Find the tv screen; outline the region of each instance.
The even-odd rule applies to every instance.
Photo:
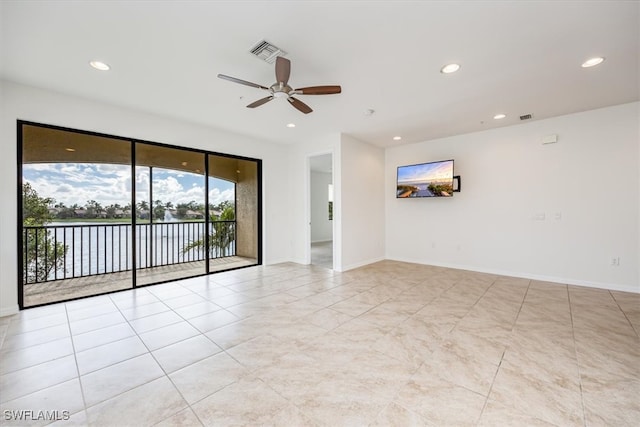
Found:
[[[441,197],[453,197],[454,160],[446,160],[442,161],[397,167],[397,187],[396,198],[402,198]]]

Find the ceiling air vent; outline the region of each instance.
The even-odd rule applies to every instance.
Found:
[[[532,118],[532,114],[525,114],[520,116],[520,120],[528,120]]]
[[[266,62],[271,64],[275,62],[278,56],[284,56],[288,53],[273,45],[265,40],[262,40],[257,43],[250,49],[250,53],[254,55],[260,59]]]

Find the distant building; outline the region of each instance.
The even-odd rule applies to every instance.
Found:
[[[191,219],[204,219],[204,214],[201,212],[199,212],[191,210],[187,210],[184,216],[184,218]]]

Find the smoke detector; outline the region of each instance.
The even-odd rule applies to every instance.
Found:
[[[254,55],[258,58],[268,63],[273,64],[278,56],[284,56],[288,53],[265,40],[261,40],[254,45],[249,51],[250,53]]]

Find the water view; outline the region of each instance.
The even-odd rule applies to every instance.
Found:
[[[45,240],[53,247],[63,248],[59,265],[48,272],[46,280],[102,274],[131,270],[133,265],[133,246],[132,225],[125,223],[105,223],[77,222],[71,223],[53,222],[45,227],[25,228],[25,236]],[[204,243],[205,233],[205,221],[193,222],[172,222],[136,225],[136,238],[139,243],[135,249],[137,269],[205,260],[206,256]],[[218,258],[235,254],[235,221],[219,221],[211,224],[213,235],[227,233],[225,245],[210,245],[209,258]]]

